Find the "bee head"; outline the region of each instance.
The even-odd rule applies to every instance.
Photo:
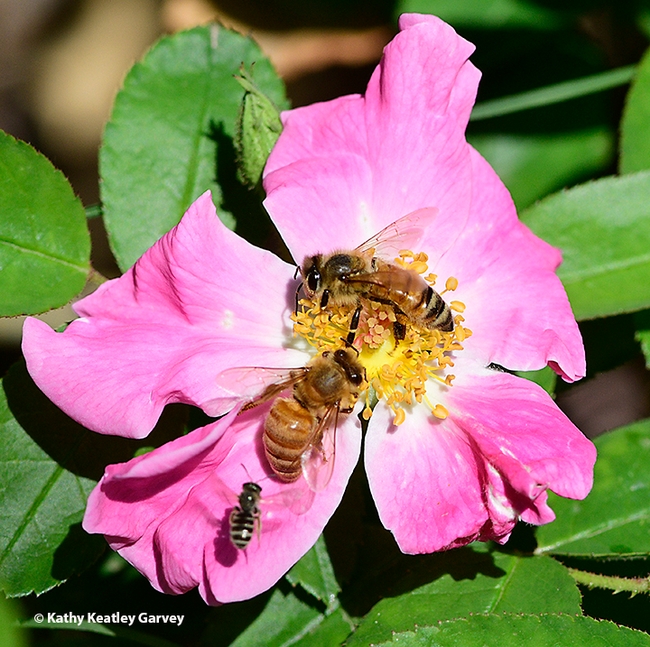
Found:
[[[365,368],[361,365],[357,359],[358,351],[353,347],[348,347],[348,348],[336,350],[334,354],[334,360],[344,371],[349,382],[359,387],[365,379]]]

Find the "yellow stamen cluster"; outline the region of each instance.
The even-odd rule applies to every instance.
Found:
[[[459,301],[447,302],[454,313],[454,330],[450,332],[426,329],[411,322],[407,323],[405,338],[399,341],[394,338],[393,325],[396,319],[394,309],[388,305],[362,299],[363,308],[354,343],[366,372],[370,390],[366,392],[366,406],[363,413],[365,420],[372,415],[371,398],[384,399],[395,415],[393,421],[396,426],[403,423],[406,416],[406,409],[417,403],[425,403],[437,419],[445,419],[449,413],[443,405],[430,401],[427,395],[427,385],[431,379],[440,384],[450,388],[455,376],[448,370],[454,366],[453,354],[463,349],[462,342],[471,335],[471,331],[463,326],[465,305]],[[321,311],[317,304],[307,299],[301,299],[299,311],[292,316],[294,323],[294,335],[302,337],[319,352],[344,347],[355,306],[339,307],[332,298],[326,311]],[[422,274],[427,273],[426,255],[403,250],[394,263]],[[458,285],[458,280],[452,277],[447,280],[444,292],[455,290]],[[432,285],[436,277],[430,274],[423,278]]]

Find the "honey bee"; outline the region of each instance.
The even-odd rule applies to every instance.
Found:
[[[341,306],[356,306],[347,340],[348,344],[353,343],[362,308],[362,300],[371,300],[390,306],[395,313],[394,336],[397,341],[404,339],[408,322],[429,329],[437,329],[448,332],[453,330],[454,325],[450,308],[439,294],[416,272],[383,259],[392,253],[395,257],[408,241],[418,240],[422,233],[420,223],[431,214],[431,209],[421,209],[399,219],[355,249],[338,251],[330,254],[318,254],[306,257],[299,269],[302,277],[302,287],[310,298],[320,299],[320,309],[326,309],[329,304]]]
[[[229,369],[218,375],[218,381],[231,389],[234,381],[242,392],[266,384],[262,391],[242,407],[242,412],[264,402],[292,387],[292,397],[277,397],[264,422],[263,441],[266,457],[272,470],[281,481],[291,484],[303,475],[312,491],[321,491],[330,480],[334,464],[336,431],[340,414],[346,414],[352,411],[366,382],[365,367],[359,362],[355,348],[348,347],[334,351],[326,351],[315,357],[304,367],[292,369],[241,368]]]
[[[239,505],[234,507],[230,514],[229,521],[230,533],[230,539],[233,545],[238,549],[242,550],[246,549],[250,542],[255,531],[260,532],[260,502],[262,487],[256,483],[252,482],[245,482],[242,487],[242,491],[238,497]]]

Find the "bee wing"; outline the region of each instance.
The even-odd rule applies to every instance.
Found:
[[[223,371],[216,376],[217,385],[226,391],[235,394],[238,400],[249,403],[244,406],[244,410],[265,402],[304,379],[309,369],[305,367],[295,368],[234,367]]]
[[[382,257],[391,258],[398,256],[400,251],[407,249],[413,249],[417,247],[426,229],[437,214],[438,210],[434,208],[424,208],[412,212],[395,221],[356,248],[359,253]]]
[[[374,272],[346,277],[345,282],[347,284],[362,284],[367,285],[390,286],[394,276],[392,272],[379,270]]]
[[[313,440],[302,455],[301,460],[303,475],[311,490],[318,492],[324,489],[331,479],[334,467],[336,434],[338,424],[339,406],[335,405],[328,409],[325,415],[316,428],[313,434]]]

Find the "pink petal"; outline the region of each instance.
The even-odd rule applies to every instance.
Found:
[[[201,593],[206,601],[213,599],[222,602],[238,601],[252,597],[272,586],[317,540],[327,522],[341,501],[350,476],[358,460],[361,441],[360,423],[354,413],[339,424],[336,445],[336,457],[333,475],[326,488],[316,493],[311,508],[303,514],[293,508],[291,501],[296,496],[302,496],[304,478],[294,484],[279,484],[273,480],[261,481],[263,489],[261,537],[252,540],[245,552],[234,550],[226,537],[219,535],[214,543],[205,547],[205,576],[200,586]],[[219,474],[226,480],[226,475],[234,474],[228,482],[233,489],[241,485],[241,461],[243,453],[230,455]],[[261,458],[261,470],[250,473],[254,480],[260,480],[263,471],[267,471],[265,459]],[[278,504],[289,505],[290,511]]]
[[[565,415],[543,389],[532,382],[508,374],[495,371],[460,374],[446,397],[452,420],[476,443],[485,459],[504,475],[512,487],[531,501],[535,501],[541,491],[548,489],[565,498],[584,499],[593,485],[593,467],[596,457],[596,448]]]
[[[176,512],[183,504],[189,490],[187,478],[192,483],[207,477],[227,454],[228,446],[224,443],[217,443],[232,423],[238,412],[234,411],[218,421],[193,431],[148,453],[121,464],[108,465],[102,478],[89,497],[83,524],[87,532],[104,534],[112,538],[110,542],[113,547],[131,545],[141,539],[148,529],[158,521]]]
[[[449,25],[432,16],[413,16],[402,17],[402,30],[386,48],[382,61],[370,80],[365,97],[352,96],[291,111],[283,115],[285,129],[271,155],[265,170],[266,206],[297,261],[301,262],[305,254],[354,247],[398,218],[423,207],[438,207],[444,218],[465,220],[471,194],[466,190],[471,181],[470,150],[465,141],[464,134],[480,74],[467,60],[474,47],[458,36]]]
[[[23,349],[31,376],[46,395],[75,420],[98,432],[139,438],[149,434],[166,403],[181,402],[202,406],[208,415],[218,416],[233,406],[232,394],[218,387],[214,376],[227,367],[247,365],[300,366],[307,362],[307,354],[284,348],[293,303],[289,288],[295,270],[270,253],[251,246],[219,222],[208,191],[192,205],[177,227],[164,236],[124,276],[103,285],[94,293],[74,305],[81,318],[72,322],[61,335],[38,320],[28,319],[24,326]]]
[[[554,273],[561,259],[557,251],[532,235],[518,220],[510,195],[492,169],[465,141],[464,131],[474,99],[480,73],[466,60],[474,49],[448,26],[432,16],[405,15],[399,22],[402,30],[388,46],[364,96],[350,96],[284,113],[285,129],[266,166],[267,206],[299,264],[306,254],[355,247],[389,223],[420,207],[437,207],[440,213],[420,248],[429,255],[431,270],[441,276],[441,285],[450,275],[460,279],[460,289],[448,298],[466,302],[468,326],[474,333],[466,351],[486,365],[493,362],[515,370],[533,370],[550,363],[566,380],[576,380],[585,373],[584,350],[564,289]]]
[[[468,354],[485,365],[493,362],[513,370],[535,370],[550,364],[569,382],[585,375],[585,359],[581,336],[563,287],[555,272],[561,260],[560,252],[535,236],[518,220],[512,199],[496,174],[482,157],[472,150],[473,192],[472,207],[467,224],[460,237],[439,262],[430,263],[432,269],[443,281],[451,275],[459,279],[459,288],[446,296],[448,300],[459,300],[466,304],[465,325],[472,330],[473,336],[466,341],[464,354]],[[432,230],[430,241],[432,248],[436,243],[436,233]]]
[[[482,527],[488,522],[488,514],[484,503],[481,458],[448,421],[436,421],[424,407],[416,407],[399,427],[392,426],[392,412],[380,402],[373,412],[365,442],[365,464],[371,492],[376,504],[382,524],[393,533],[401,551],[411,554],[432,552],[466,544],[478,538]]]
[[[380,403],[373,414],[366,439],[365,463],[371,490],[382,522],[394,535],[402,551],[409,553],[425,553],[463,545],[475,540],[505,541],[518,519],[539,524],[551,522],[554,516],[547,504],[546,489],[571,498],[584,498],[591,488],[596,454],[594,447],[557,407],[549,396],[536,384],[507,374],[483,370],[481,375],[461,374],[444,398],[450,414],[444,421],[436,420],[424,406],[415,406],[401,426],[392,426],[390,411]]]
[[[170,593],[181,593],[197,586],[205,600],[212,604],[247,599],[269,588],[313,545],[340,501],[359,454],[361,435],[358,420],[351,415],[340,425],[333,477],[326,489],[313,494],[301,478],[296,484],[282,484],[272,476],[261,447],[261,424],[272,403],[268,403],[237,416],[234,411],[219,421],[122,465],[109,466],[103,479],[91,495],[84,523],[86,531],[105,534],[110,544],[147,577],[158,590]],[[243,483],[250,480],[258,482],[262,488],[260,537],[253,538],[245,551],[236,550],[229,539],[229,518]]]

